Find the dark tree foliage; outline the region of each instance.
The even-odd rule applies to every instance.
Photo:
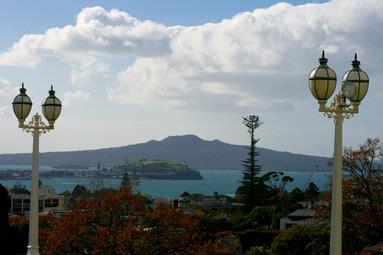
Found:
[[[310,182],[305,190],[305,196],[309,201],[313,201],[317,200],[317,199],[319,195],[320,194],[319,189],[315,183],[311,182]]]
[[[73,190],[72,193],[72,197],[77,198],[87,196],[89,195],[89,192],[85,186],[81,185],[76,185]]]
[[[131,183],[131,179],[127,171],[125,171],[122,178],[121,185],[120,184],[121,188],[127,188],[131,189],[132,185]]]
[[[309,254],[314,255],[325,255],[329,254],[329,226],[326,224],[311,226],[301,225],[297,225],[293,226],[280,234],[279,236],[275,238],[271,246],[272,254],[277,255],[305,255]]]
[[[259,119],[259,116],[251,115],[242,119],[244,124],[248,128],[248,132],[250,135],[250,145],[248,149],[248,158],[243,161],[244,170],[242,184],[237,191],[240,200],[250,209],[259,203],[260,192],[262,191],[264,185],[260,178],[257,176],[261,170],[261,167],[257,163],[257,158],[260,154],[256,150],[256,143],[260,140],[255,138],[254,133],[257,128],[262,124]]]
[[[0,184],[0,240],[1,254],[12,254],[10,244],[11,239],[10,238],[10,229],[8,221],[8,211],[9,207],[8,192],[5,187]]]
[[[27,231],[28,229],[22,226],[26,226],[26,224],[22,224],[21,226],[15,226],[15,222],[19,218],[21,218],[21,216],[8,217],[10,202],[7,189],[0,183],[0,254],[3,255],[24,254],[26,253],[28,233]]]
[[[23,185],[19,182],[16,182],[11,189],[10,188],[11,193],[22,194],[30,194],[30,191]]]
[[[375,245],[383,240],[383,183],[382,172],[377,167],[376,161],[383,158],[383,146],[379,138],[369,138],[356,149],[350,148],[345,148],[343,158],[344,170],[348,172],[351,178],[344,180],[343,231],[345,238],[352,238],[354,242],[344,242],[344,250],[349,251],[359,251],[368,246]]]

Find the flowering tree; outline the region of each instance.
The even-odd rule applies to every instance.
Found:
[[[118,191],[106,193],[98,197],[88,198],[80,200],[74,210],[68,213],[61,218],[56,218],[51,214],[41,220],[40,242],[41,254],[143,254],[195,254],[196,250],[206,250],[204,235],[201,224],[191,217],[161,204],[152,210],[148,205],[147,198],[133,193],[128,189],[122,189]]]

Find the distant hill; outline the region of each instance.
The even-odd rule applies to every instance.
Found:
[[[122,163],[127,156],[129,161],[136,161],[142,159],[155,159],[172,160],[189,166],[196,169],[234,169],[243,170],[241,163],[247,156],[247,150],[246,146],[229,144],[218,140],[204,140],[194,135],[185,135],[181,136],[171,136],[159,141],[152,140],[148,142],[120,147],[78,151],[60,152],[48,152],[40,154],[40,165],[61,166],[69,165],[84,166],[95,166],[99,161],[102,166],[114,166]],[[256,148],[260,154],[258,162],[264,170],[299,171],[311,171],[315,168],[319,171],[325,171],[329,170],[333,167],[328,164],[330,158],[289,153],[262,148]],[[31,164],[31,154],[0,154],[0,164]]]

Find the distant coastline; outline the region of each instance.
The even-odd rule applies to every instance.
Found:
[[[67,169],[65,166],[61,166],[59,170],[57,167],[51,167],[51,170],[40,171],[40,178],[93,178],[120,179],[122,178],[124,173],[126,172],[131,176],[135,178],[142,179],[178,180],[201,180],[203,178],[199,171],[192,169],[185,165],[173,161],[157,160],[140,160],[140,161],[109,168],[96,169],[82,166],[81,169],[73,165],[67,165],[74,168]],[[9,169],[0,171],[0,180],[26,180],[31,178],[31,170],[26,170]]]

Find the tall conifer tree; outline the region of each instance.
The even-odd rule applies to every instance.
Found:
[[[243,175],[242,185],[239,190],[240,195],[241,199],[249,208],[253,208],[257,202],[257,187],[259,184],[260,180],[257,176],[261,170],[261,167],[257,163],[257,158],[259,154],[256,150],[256,143],[260,140],[255,138],[254,133],[257,128],[262,124],[260,121],[259,116],[249,115],[248,117],[244,117],[243,120],[244,125],[248,128],[248,132],[250,135],[250,145],[248,149],[248,158],[243,161],[244,170]]]

